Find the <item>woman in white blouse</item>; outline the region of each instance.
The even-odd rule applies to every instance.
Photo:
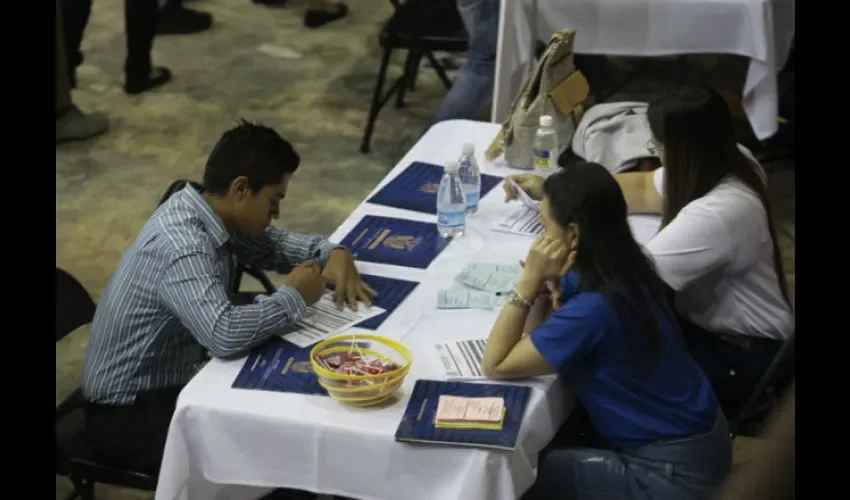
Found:
[[[651,172],[630,172],[616,175],[632,213],[660,213],[663,227],[645,247],[653,258],[660,277],[674,290],[683,331],[692,354],[710,379],[726,416],[736,416],[784,341],[794,334],[794,317],[786,285],[767,193],[765,172],[749,152],[735,142],[731,112],[719,93],[707,88],[687,87],[672,93],[649,106],[647,115],[652,133],[649,146],[661,159],[663,167]],[[511,177],[530,197],[539,198],[543,180],[529,173]],[[507,200],[516,195],[506,182]]]

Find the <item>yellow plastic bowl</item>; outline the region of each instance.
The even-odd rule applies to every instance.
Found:
[[[376,405],[390,398],[401,385],[409,371],[413,358],[411,350],[400,342],[381,336],[365,334],[353,334],[334,337],[316,344],[311,350],[310,356],[312,369],[318,378],[318,383],[328,391],[329,396],[343,403],[354,406],[364,407]],[[327,369],[318,361],[331,355],[351,352],[352,342],[370,341],[370,348],[354,348],[356,352],[377,357],[387,362],[395,363],[399,368],[390,372],[376,375],[345,375]]]

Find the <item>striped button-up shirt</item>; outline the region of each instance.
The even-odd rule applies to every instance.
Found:
[[[244,238],[229,234],[222,221],[202,196],[188,185],[173,195],[155,211],[132,246],[125,252],[97,307],[84,367],[82,390],[88,400],[104,404],[131,405],[137,393],[144,390],[185,385],[189,381],[208,351],[218,357],[226,358],[242,354],[252,347],[283,331],[307,313],[305,302],[294,288],[285,286],[270,295],[260,295],[252,305],[236,306],[230,300],[237,258],[263,269],[287,272],[296,265],[312,259],[324,267],[331,250],[339,247],[320,237],[291,233],[270,226],[261,237]]]

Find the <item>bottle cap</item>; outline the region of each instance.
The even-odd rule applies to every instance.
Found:
[[[546,127],[551,127],[553,123],[552,117],[548,115],[541,115],[539,118],[539,126]]]
[[[445,162],[444,167],[445,172],[450,173],[454,173],[458,172],[459,168],[459,166],[458,162],[453,160],[448,160],[450,161]]]
[[[468,142],[467,142],[463,144],[462,149],[462,153],[465,154],[469,155],[474,154],[475,148],[474,143]]]

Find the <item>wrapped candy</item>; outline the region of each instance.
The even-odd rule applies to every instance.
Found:
[[[335,353],[317,360],[327,369],[345,376],[371,376],[391,373],[400,367],[394,363],[389,362],[375,356],[365,355],[355,351],[345,353]],[[325,380],[325,383],[338,387],[344,387],[348,388],[369,386],[385,382],[389,379],[381,377],[376,379],[360,380]],[[374,396],[386,390],[395,389],[390,387],[380,387],[372,391],[360,391],[348,395],[361,397]]]

